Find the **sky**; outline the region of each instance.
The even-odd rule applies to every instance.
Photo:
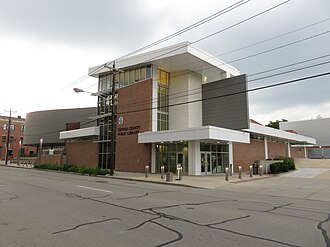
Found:
[[[13,115],[25,117],[28,112],[44,110],[96,106],[96,98],[83,93],[77,94],[73,91],[73,86],[92,92],[97,91],[97,79],[87,76],[88,68],[111,61],[128,53],[149,44],[188,26],[239,1],[237,0],[205,0],[201,1],[171,0],[40,0],[0,0],[0,80],[1,86],[0,107],[0,115],[7,116],[9,108],[13,110]],[[193,42],[203,37],[232,25],[281,3],[283,5],[193,45],[232,65],[248,76],[248,85],[249,89],[326,73],[330,71],[330,0],[251,0],[239,7],[204,24],[186,33],[152,48],[155,49],[185,41]],[[330,117],[330,75],[324,75],[290,84],[249,92],[249,103],[250,117],[263,124],[280,119],[292,121],[310,119],[318,117]],[[269,73],[254,74],[271,70]],[[297,70],[290,73],[283,73],[291,70]],[[294,66],[287,66],[294,63],[299,63]],[[77,83],[79,78],[86,78]],[[279,67],[283,69],[273,70]]]

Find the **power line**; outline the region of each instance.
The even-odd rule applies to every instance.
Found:
[[[241,24],[253,19],[268,12],[277,8],[291,1],[292,0],[287,0],[283,2],[258,13],[245,19],[227,27],[217,31],[211,34],[205,36],[201,38],[190,43],[191,44],[197,43],[213,36],[223,32]],[[185,45],[176,48],[172,50],[156,56],[142,62],[140,63],[146,63],[151,61],[155,59],[174,52],[181,49],[186,46],[187,46],[187,44],[183,44]]]
[[[255,43],[245,46],[220,54],[216,55],[216,57],[225,55],[238,51],[255,46],[272,40],[288,35],[305,29],[311,27],[325,22],[330,20],[330,18],[327,18],[320,21],[307,25],[291,31],[275,36],[272,37]]]
[[[294,63],[289,64],[282,66],[267,70],[259,72],[254,73],[249,75],[249,77],[251,77],[261,74],[269,72],[276,70],[283,69],[283,68],[292,67],[292,66],[308,62],[316,60],[323,58],[329,57],[330,55],[330,54],[326,54],[328,55],[325,55],[309,59]]]
[[[294,69],[287,71],[258,78],[252,80],[248,80],[248,83],[277,76],[294,72],[319,66],[323,65],[328,64],[330,63],[330,61],[326,61],[326,62],[319,63],[299,68]],[[169,96],[169,100],[173,100],[175,99],[182,98],[198,94],[200,94],[201,88],[202,87],[198,87],[193,89],[172,94]],[[149,104],[149,100],[144,100],[142,101],[136,102],[135,101],[134,106],[141,106]],[[223,88],[235,86],[241,84],[242,84],[242,82],[238,82],[240,83],[237,83],[225,86]],[[122,106],[120,107],[127,108],[133,106],[130,104],[127,105]],[[159,99],[152,99],[152,103],[156,102]],[[190,92],[194,92],[192,91],[197,91],[199,92],[189,93]],[[174,95],[178,95],[180,96],[172,97]]]
[[[137,53],[152,47],[169,40],[188,31],[208,22],[224,14],[241,6],[245,4],[251,0],[241,0],[232,5],[229,6],[213,14],[194,23],[176,32],[161,39],[150,44],[140,48],[116,59],[114,60],[118,60]]]
[[[272,10],[281,6],[282,5],[287,3],[291,1],[292,0],[288,0],[279,4],[260,12],[259,13],[249,17],[232,25],[217,31],[209,35],[205,36],[202,38],[192,42],[189,44],[193,44],[201,41],[220,33],[230,29],[243,23],[255,18]],[[172,50],[161,54],[151,58],[140,63],[146,63],[151,61],[157,58],[161,57],[165,55],[170,54],[187,46],[187,44],[184,44],[183,46],[177,47]],[[218,66],[226,64],[228,65],[228,63],[224,63],[217,65]],[[89,88],[95,85],[95,84],[92,85],[88,87]]]
[[[202,99],[194,100],[185,102],[177,103],[166,106],[167,107],[173,107],[188,104],[200,102],[213,99],[225,97],[232,96],[239,94],[258,91],[279,86],[281,86],[303,81],[317,78],[330,75],[330,71],[327,72],[313,75],[296,79],[291,80],[277,83],[259,87],[226,94],[219,95]],[[117,116],[119,114],[126,114],[139,112],[157,109],[160,107],[149,107],[147,108],[143,108],[143,109],[120,112],[117,112]],[[45,135],[53,133],[57,133],[61,131],[66,131],[63,129],[60,130],[38,134],[35,135]],[[97,119],[93,119],[93,120],[82,122],[81,125],[85,125],[95,121],[97,121]],[[27,136],[31,136],[33,135],[29,135]]]
[[[270,88],[294,83],[301,81],[307,80],[330,75],[330,71],[328,72],[314,75],[283,82],[278,83],[259,87],[251,89],[236,92],[227,94],[220,95],[202,99],[195,100],[168,105],[167,107],[172,107],[177,106],[194,103],[200,102],[213,99],[231,96],[243,93],[253,92],[256,91]],[[156,109],[160,108],[158,106],[156,107],[146,108],[144,109],[134,110],[123,112],[118,112],[117,115],[120,114],[124,114],[133,113],[150,110]]]
[[[191,43],[196,43],[211,37],[220,33],[231,28],[241,24],[257,17],[268,12],[281,6],[291,1],[292,0],[287,0],[283,2],[265,10],[260,12],[259,13],[252,16],[236,23],[230,26],[213,33],[197,40]]]
[[[174,33],[154,42],[124,55],[114,60],[118,60],[137,53],[147,49],[164,42],[184,33],[193,29],[214,19],[241,6],[249,2],[251,0],[241,0],[215,13],[184,28]],[[64,88],[76,85],[87,78],[90,75],[85,75],[67,86]],[[107,62],[103,64],[99,66],[98,66],[92,71],[89,74],[95,73],[104,67],[108,62]]]

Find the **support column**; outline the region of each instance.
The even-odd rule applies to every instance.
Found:
[[[156,173],[156,144],[150,144],[152,145],[151,150],[151,173]]]
[[[307,149],[305,145],[304,150],[304,157],[307,158]]]
[[[233,142],[229,142],[228,146],[229,154],[229,165],[232,164],[230,173],[233,174],[234,172],[234,162],[233,147]]]
[[[153,132],[157,131],[157,111],[158,93],[158,75],[157,66],[152,66],[153,71],[152,72],[153,87],[152,90],[152,130]]]
[[[265,159],[266,161],[269,157],[268,156],[268,141],[266,135],[264,138],[264,145],[265,155]]]
[[[289,142],[287,143],[288,153],[288,158],[291,158],[291,147]]]
[[[200,147],[200,143],[198,142],[188,142],[188,175],[201,175],[201,162]]]

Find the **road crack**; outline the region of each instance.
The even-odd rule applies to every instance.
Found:
[[[52,233],[50,233],[54,235],[63,233],[75,230],[79,228],[84,226],[98,224],[110,221],[117,220],[115,221],[119,221],[122,219],[116,218],[111,218],[102,220],[99,221],[89,222],[77,225],[71,228],[66,229],[58,231]]]
[[[326,244],[326,246],[330,246],[330,240],[327,234],[327,231],[323,228],[323,224],[324,224],[330,221],[330,214],[328,214],[328,217],[324,220],[319,222],[317,226],[317,229],[321,230],[322,235]]]

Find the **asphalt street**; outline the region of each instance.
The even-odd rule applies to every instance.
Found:
[[[0,247],[25,246],[137,246],[330,246],[330,201],[300,196],[299,191],[309,190],[312,185],[314,190],[330,190],[330,180],[309,180],[307,184],[305,178],[281,177],[230,185],[215,189],[203,189],[97,177],[6,167],[0,167]]]

